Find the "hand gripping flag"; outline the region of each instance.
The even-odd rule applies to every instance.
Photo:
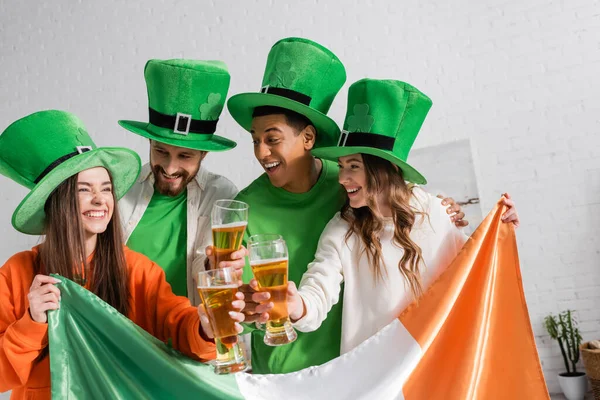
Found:
[[[160,399],[302,399],[453,400],[476,399],[549,399],[534,341],[522,288],[514,228],[500,221],[504,207],[499,203],[477,229],[452,263],[416,304],[410,305],[395,321],[351,351],[323,365],[281,375],[255,375],[244,373],[226,376],[213,375],[212,367],[188,359],[148,334],[88,291],[63,278],[61,308],[50,313],[49,332],[52,393],[54,398],[69,399],[87,398]]]

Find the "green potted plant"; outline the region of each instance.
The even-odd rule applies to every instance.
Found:
[[[560,373],[558,376],[559,383],[565,397],[569,400],[583,400],[587,389],[587,380],[585,372],[577,371],[577,363],[580,357],[579,348],[582,340],[578,328],[576,328],[576,321],[573,317],[571,310],[566,310],[556,316],[551,314],[544,319],[545,326],[551,338],[557,340],[562,354],[566,372]]]

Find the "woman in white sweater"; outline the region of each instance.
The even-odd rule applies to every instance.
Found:
[[[414,300],[418,298],[445,269],[459,252],[467,238],[450,220],[440,199],[432,196],[414,184],[426,184],[425,178],[406,162],[407,155],[432,104],[430,99],[411,85],[399,81],[362,79],[349,88],[347,116],[338,146],[313,150],[313,154],[321,158],[337,160],[340,169],[339,182],[346,190],[349,198],[340,213],[336,214],[322,233],[316,255],[302,279],[298,291],[291,282],[288,292],[288,309],[295,328],[304,332],[316,330],[326,317],[331,307],[339,301],[342,281],[344,281],[341,353],[349,351],[390,323]],[[509,195],[505,195],[505,204],[511,207],[504,216],[504,221],[518,225],[518,216]]]
[[[298,292],[291,288],[288,297],[288,309],[295,328],[304,332],[316,330],[326,317],[331,307],[339,301],[341,285],[344,281],[341,352],[346,353],[390,323],[416,298],[424,291],[456,256],[468,238],[450,220],[440,199],[432,196],[418,187],[405,184],[401,173],[390,162],[372,155],[358,153],[339,158],[340,170],[340,182],[348,192],[348,201],[341,212],[335,215],[322,233],[315,258],[302,278]],[[378,182],[385,182],[387,187],[380,191],[370,189],[378,186]]]

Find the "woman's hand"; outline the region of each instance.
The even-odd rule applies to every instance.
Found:
[[[39,323],[47,323],[47,316],[46,311],[51,310],[58,309],[60,300],[60,290],[54,285],[62,281],[49,276],[39,274],[34,277],[28,294],[29,310],[32,320]]]
[[[289,316],[292,322],[295,322],[303,317],[306,313],[306,308],[304,302],[297,289],[295,283],[290,281],[288,284],[287,299]]]
[[[245,317],[241,311],[245,306],[244,298],[244,294],[238,291],[235,296],[237,300],[232,301],[232,307],[238,311],[230,311],[229,314],[231,318],[235,321],[236,330],[238,334],[242,332],[244,328],[239,324],[244,321]],[[202,329],[207,338],[212,339],[214,338],[214,333],[210,324],[209,319],[203,304],[198,305],[198,314],[200,318],[201,326]]]
[[[515,203],[509,193],[504,193],[502,198],[503,204],[507,206],[508,210],[503,214],[501,218],[504,223],[513,223],[516,229],[520,224],[520,220],[517,211]]]

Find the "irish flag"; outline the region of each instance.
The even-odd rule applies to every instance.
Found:
[[[148,334],[84,289],[64,278],[61,287],[61,309],[51,314],[49,332],[53,398],[192,399],[286,399],[333,400],[342,399],[389,400],[538,399],[549,399],[534,341],[522,288],[514,230],[512,225],[501,223],[503,207],[498,204],[477,229],[454,261],[419,301],[408,308],[388,326],[353,350],[323,365],[288,374],[274,375],[254,375],[245,373],[223,376],[213,374],[212,367],[189,360]]]

